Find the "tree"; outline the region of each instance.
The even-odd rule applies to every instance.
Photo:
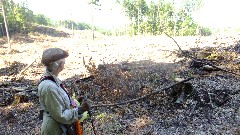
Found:
[[[6,17],[7,22],[9,27],[8,28],[10,36],[13,33],[19,32],[22,33],[26,33],[30,32],[34,23],[40,24],[43,25],[49,25],[50,23],[50,19],[49,19],[43,15],[34,15],[32,10],[29,10],[26,6],[27,4],[23,2],[21,3],[16,4],[12,1],[14,0],[3,0]],[[3,24],[4,24],[4,19],[3,15],[0,15],[0,23]],[[7,34],[5,31],[2,35],[2,36]],[[5,29],[3,26],[2,25],[2,29]],[[1,30],[3,31],[5,30]]]
[[[199,10],[203,5],[203,4],[202,0],[183,0],[183,7],[182,7],[188,15],[189,16],[191,16],[192,18],[193,13],[198,12],[196,11],[200,11]],[[196,22],[196,30],[195,34],[200,34],[198,33],[199,31],[199,26]]]
[[[130,19],[133,25],[134,30],[134,34],[136,34],[136,28],[137,30],[138,35],[140,32],[140,28],[141,30],[140,26],[142,22],[143,22],[145,18],[146,20],[145,15],[147,15],[148,11],[148,6],[146,2],[144,1],[146,0],[123,0],[123,7],[125,8],[125,12],[126,14]],[[142,29],[141,34],[143,31]]]
[[[101,3],[100,5],[99,0],[89,0],[88,5],[89,3],[92,7],[92,32],[93,36],[92,34],[93,41],[95,37],[94,34],[95,27],[94,26],[94,20],[93,15],[94,11],[96,8],[94,7],[98,6],[97,7],[101,6]],[[98,8],[98,9],[99,9],[100,8]]]
[[[9,49],[11,49],[10,38],[9,37],[8,26],[5,13],[5,2],[4,4],[3,0],[0,1],[1,2],[3,15],[5,27],[6,29],[7,36],[9,47]]]
[[[212,33],[210,29],[205,27],[200,27],[199,30],[199,34],[203,36],[208,36],[212,35]]]
[[[157,27],[157,22],[158,18],[157,20],[158,14],[158,6],[153,2],[151,2],[149,7],[148,18],[148,23],[146,24],[147,26],[148,31],[151,31],[152,35],[156,35]]]
[[[169,34],[170,35],[195,35],[198,27],[198,24],[193,20],[192,16],[195,11],[199,10],[202,4],[202,0],[185,0],[182,2],[182,6],[179,11],[176,6],[180,6],[177,3],[176,5],[174,0],[170,1],[164,0],[159,0],[156,2],[151,1],[148,5],[144,0],[118,0],[117,2],[122,5],[126,14],[129,18],[129,19],[132,23],[131,24],[134,31],[133,33],[136,34],[136,31],[141,31],[141,33],[144,31],[153,35],[160,34],[164,32]]]
[[[45,25],[47,26],[50,25],[50,19],[46,17],[42,14],[37,14],[39,15],[35,15],[34,18],[34,22],[38,24]]]

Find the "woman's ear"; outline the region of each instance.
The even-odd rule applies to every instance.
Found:
[[[61,67],[64,67],[65,63],[63,61],[61,64]]]

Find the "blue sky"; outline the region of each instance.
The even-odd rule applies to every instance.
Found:
[[[128,20],[121,11],[121,9],[118,5],[114,3],[114,0],[100,0],[102,3],[102,10],[98,10],[96,9],[94,10],[86,3],[90,0],[67,0],[69,1],[61,0],[14,0],[17,1],[24,1],[28,3],[28,7],[36,13],[40,13],[44,14],[49,17],[55,19],[72,19],[76,21],[81,21],[89,23],[93,22],[92,21],[92,14],[93,16],[93,20],[94,24],[101,26],[110,28],[116,26],[122,25],[128,22]],[[201,25],[209,27],[240,27],[240,14],[238,11],[240,3],[240,0],[203,0],[203,6],[200,11],[194,14],[195,20],[199,22]]]

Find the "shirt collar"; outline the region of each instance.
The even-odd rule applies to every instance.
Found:
[[[44,74],[42,75],[45,76],[52,76],[56,82],[59,87],[61,83],[62,83],[60,79],[55,75],[50,72],[46,69]]]

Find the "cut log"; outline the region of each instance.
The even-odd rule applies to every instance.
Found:
[[[182,83],[178,85],[177,85],[170,90],[169,91],[169,95],[173,97],[175,101],[176,104],[183,104],[186,100],[189,94],[190,95],[192,93],[193,89],[192,84],[189,82],[186,82]],[[182,78],[175,78],[176,83],[177,82],[180,82],[185,79]]]

